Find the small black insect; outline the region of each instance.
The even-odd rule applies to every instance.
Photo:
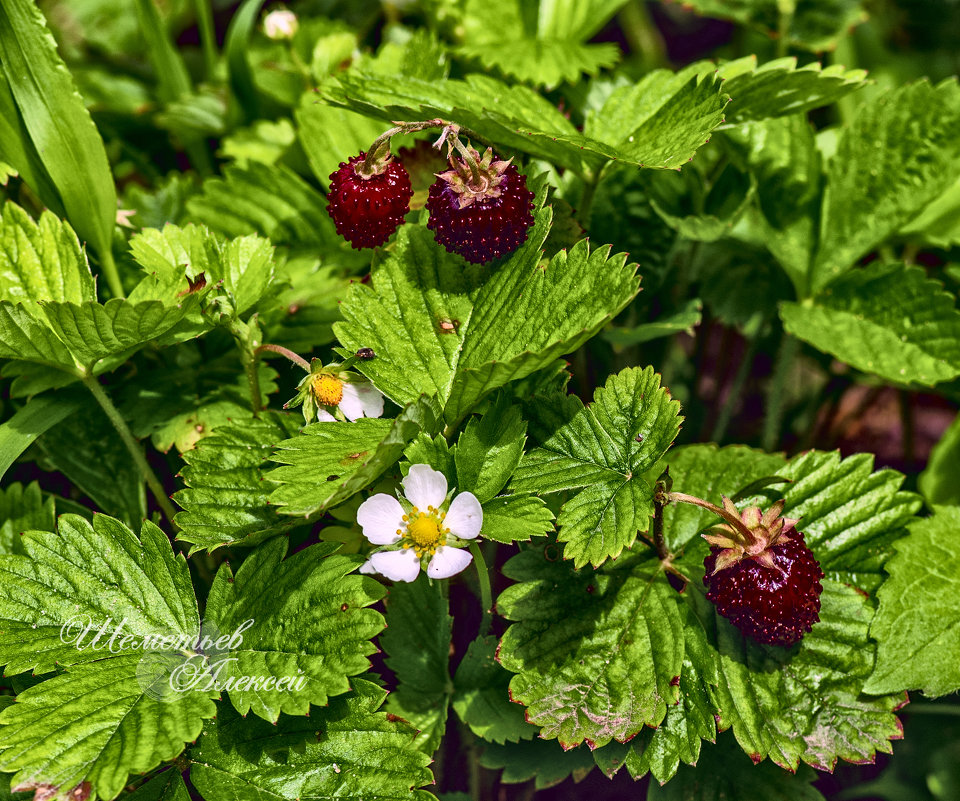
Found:
[[[376,355],[373,349],[368,347],[364,347],[357,350],[355,355],[358,359],[365,360],[369,360],[374,359]]]

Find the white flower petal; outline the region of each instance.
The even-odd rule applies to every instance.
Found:
[[[377,572],[373,565],[372,561],[369,559],[362,564],[358,570],[359,573],[364,574],[373,574]]]
[[[343,387],[343,392],[339,407],[348,420],[353,421],[362,417],[377,418],[382,416],[384,408],[384,397],[370,382],[344,382]]]
[[[403,508],[397,499],[384,493],[380,493],[369,498],[362,503],[357,512],[357,523],[361,526],[364,536],[372,543],[376,545],[383,545],[392,544],[399,541],[400,537],[396,533],[398,529],[403,530],[405,525],[402,519],[404,512]]]
[[[318,422],[336,422],[336,418],[328,411],[324,408],[320,407],[317,412],[317,418]]]
[[[439,508],[445,499],[447,491],[447,480],[443,474],[431,468],[427,465],[419,464],[412,466],[407,475],[402,481],[405,497],[422,512],[430,506]]]
[[[375,570],[390,579],[396,581],[412,582],[416,580],[420,570],[420,561],[413,549],[403,549],[395,551],[387,551],[371,554],[370,561]]]
[[[446,546],[442,546],[437,549],[428,566],[427,573],[429,577],[437,579],[448,578],[464,570],[471,562],[473,558],[472,554],[465,550]]]
[[[456,536],[462,539],[472,539],[478,536],[482,526],[483,514],[481,506],[476,496],[469,492],[463,492],[454,497],[444,520],[444,525]]]

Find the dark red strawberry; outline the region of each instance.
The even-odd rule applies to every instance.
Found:
[[[366,152],[361,153],[340,164],[338,170],[331,174],[328,196],[328,212],[333,220],[338,233],[351,243],[354,249],[374,247],[385,243],[404,220],[413,193],[409,176],[402,164],[389,157],[369,166],[365,164]]]
[[[477,151],[470,151],[478,161],[476,175],[465,161],[455,160],[453,169],[440,174],[430,188],[427,206],[429,213],[428,228],[434,231],[436,240],[449,251],[460,255],[469,262],[481,264],[511,253],[523,244],[534,221],[532,213],[534,195],[526,186],[526,180],[509,161],[494,160],[492,150],[488,149],[481,160]]]
[[[718,612],[746,635],[761,643],[787,647],[799,641],[819,619],[822,570],[805,542],[803,533],[795,529],[796,520],[780,517],[784,503],[780,500],[763,515],[758,507],[751,507],[740,513],[729,499],[723,498],[727,523],[715,527],[704,536],[711,545],[710,553],[705,560],[707,597],[716,607]],[[734,514],[740,522],[736,527],[729,522]]]

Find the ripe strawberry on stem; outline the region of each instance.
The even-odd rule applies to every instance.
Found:
[[[384,135],[371,146],[369,153],[363,152],[340,164],[338,170],[331,174],[328,198],[328,211],[339,234],[349,241],[354,249],[368,248],[382,245],[404,221],[413,192],[408,173],[401,163],[393,159],[389,151],[389,136]]]
[[[459,139],[457,126],[448,125],[437,145],[448,142],[450,170],[441,173],[430,188],[427,206],[430,214],[427,226],[434,231],[436,240],[449,251],[458,254],[471,263],[481,264],[511,253],[523,244],[534,221],[532,213],[534,194],[526,188],[526,179],[509,160],[497,160],[489,147],[481,159],[479,152],[462,144]],[[455,147],[462,158],[455,158],[452,151]]]
[[[701,499],[681,493],[671,492],[666,495],[667,500],[693,504],[714,512],[727,522],[713,527],[703,537],[712,545],[705,561],[707,596],[719,613],[745,634],[760,643],[787,647],[799,642],[819,619],[822,570],[805,541],[803,533],[795,529],[796,519],[781,517],[785,501],[778,501],[764,513],[759,507],[749,507],[741,513],[730,499],[724,497],[722,508]]]

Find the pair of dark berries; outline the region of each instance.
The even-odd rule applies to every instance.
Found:
[[[533,219],[533,193],[526,188],[526,179],[510,161],[495,160],[489,148],[481,159],[475,150],[477,169],[473,172],[465,162],[455,162],[450,170],[439,174],[430,188],[426,205],[429,211],[428,227],[447,250],[477,264],[488,262],[512,252],[525,242]],[[413,191],[408,171],[401,162],[391,157],[371,165],[366,164],[366,153],[362,152],[343,163],[330,177],[328,211],[335,224],[337,232],[358,249],[382,245],[402,223],[409,210]]]
[[[795,528],[797,520],[780,517],[784,504],[780,500],[764,514],[758,507],[747,508],[740,514],[729,499],[723,498],[725,517],[730,522],[736,514],[740,525],[729,522],[712,528],[704,537],[712,547],[705,561],[707,597],[716,607],[718,612],[746,635],[761,643],[788,647],[799,641],[819,619],[822,570],[804,540],[804,534]]]

